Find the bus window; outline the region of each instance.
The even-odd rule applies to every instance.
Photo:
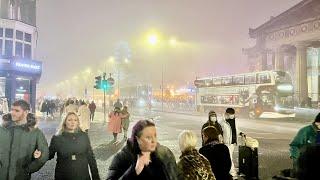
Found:
[[[213,78],[213,85],[216,86],[220,86],[221,84],[221,78]]]
[[[281,71],[275,71],[274,74],[276,83],[292,83],[290,75],[288,73]]]
[[[256,79],[255,75],[246,75],[245,78],[245,84],[255,84],[256,83]]]
[[[209,87],[210,86],[212,86],[212,80],[210,79],[205,79],[207,80],[203,80],[205,81],[205,85]]]
[[[258,80],[257,78],[258,83],[257,81],[258,84],[271,83],[271,79],[268,73],[262,73],[258,74]]]
[[[222,85],[231,85],[232,83],[232,77],[223,77],[222,80]]]
[[[238,85],[243,85],[244,83],[244,76],[234,76],[233,79],[233,84]]]

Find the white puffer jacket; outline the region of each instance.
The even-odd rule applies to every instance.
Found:
[[[224,144],[229,145],[231,144],[232,140],[232,130],[230,124],[226,121],[224,117],[219,122],[223,131],[223,140]],[[235,119],[235,123],[237,138],[237,143],[238,141],[238,136],[241,131],[239,130],[238,126],[237,119]]]

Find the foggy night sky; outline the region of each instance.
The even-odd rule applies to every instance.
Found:
[[[39,33],[37,52],[37,59],[43,61],[43,71],[40,83],[41,88],[70,78],[89,67],[95,70],[104,66],[108,57],[114,55],[116,45],[123,41],[128,42],[132,50],[132,58],[126,76],[127,80],[151,83],[158,85],[161,81],[161,65],[164,63],[165,83],[171,83],[182,84],[188,81],[192,83],[196,76],[206,76],[213,73],[218,75],[247,72],[246,56],[242,55],[242,48],[252,47],[256,43],[249,39],[248,29],[257,27],[269,20],[271,16],[276,16],[300,2],[299,0],[165,0],[39,0],[37,4],[37,25]],[[167,47],[151,50],[146,45],[142,46],[143,36],[151,29],[155,29],[164,36],[169,37],[174,36],[185,45],[174,48]],[[111,67],[107,66],[107,72],[112,71]]]

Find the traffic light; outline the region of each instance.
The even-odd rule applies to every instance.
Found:
[[[106,80],[102,80],[101,84],[102,86],[101,90],[102,89],[106,91],[110,90],[111,88],[111,84]]]
[[[101,76],[97,76],[96,78],[95,76],[95,84],[94,88],[97,89],[102,89],[101,85],[102,83],[102,77]]]

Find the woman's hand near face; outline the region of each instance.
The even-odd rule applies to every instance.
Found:
[[[135,168],[136,174],[139,175],[142,171],[145,166],[148,166],[151,161],[150,158],[150,152],[142,152],[142,155],[138,155],[138,157]]]
[[[41,151],[39,151],[36,149],[33,154],[34,158],[37,159],[41,157]]]

